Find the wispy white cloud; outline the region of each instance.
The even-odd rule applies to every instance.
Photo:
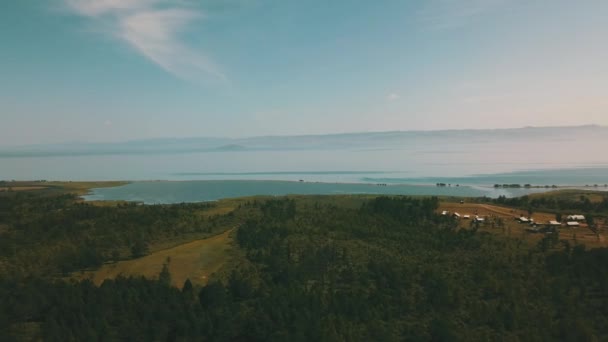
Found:
[[[433,29],[439,29],[437,30],[456,28],[466,25],[477,17],[494,10],[507,0],[430,0],[425,2],[425,6],[418,12],[418,16],[422,24]]]
[[[389,93],[386,97],[386,99],[390,101],[394,101],[400,98],[400,95],[399,94],[392,92],[394,93]]]
[[[128,11],[146,8],[153,6],[160,1],[158,0],[65,0],[68,6],[80,14],[93,17],[115,12]]]
[[[200,51],[188,45],[184,40],[180,39],[180,33],[184,32],[195,22],[204,18],[204,13],[181,0],[64,0],[69,9],[77,14],[94,20],[109,27],[110,34],[126,43],[139,53],[168,72],[180,78],[197,81],[211,78],[224,81],[226,79],[220,68]]]

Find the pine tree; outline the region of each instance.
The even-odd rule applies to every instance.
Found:
[[[158,277],[158,281],[163,285],[167,286],[171,286],[171,275],[168,268],[168,264],[165,263]]]
[[[190,301],[194,300],[194,291],[193,286],[189,278],[184,282],[182,289],[182,293],[188,301]]]

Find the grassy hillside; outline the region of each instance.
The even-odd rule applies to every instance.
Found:
[[[90,279],[97,285],[101,285],[106,279],[114,279],[120,276],[143,276],[149,279],[156,279],[166,264],[171,275],[171,285],[181,288],[188,278],[195,285],[205,285],[211,276],[221,268],[228,260],[233,241],[232,236],[233,228],[215,236],[182,244],[175,247],[157,251],[146,256],[139,258],[111,263],[103,265],[100,269],[82,274],[77,278],[84,279]]]

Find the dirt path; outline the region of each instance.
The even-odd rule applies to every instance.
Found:
[[[493,213],[504,216],[517,217],[519,217],[519,212],[520,211],[507,208],[503,208],[501,207],[482,204],[479,205],[479,206]]]
[[[167,263],[172,277],[172,286],[182,287],[186,279],[190,279],[193,284],[203,285],[207,283],[209,276],[221,268],[228,256],[228,251],[231,247],[233,228],[223,233],[213,237],[194,241],[156,252],[141,258],[103,265],[99,270],[88,273],[86,277],[91,277],[94,283],[99,285],[106,279],[113,279],[119,275],[130,276],[142,275],[150,279],[155,279],[162,270],[163,264]]]

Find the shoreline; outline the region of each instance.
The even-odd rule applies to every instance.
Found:
[[[608,189],[596,189],[579,186],[563,186],[559,188],[544,188],[495,189],[491,186],[478,186],[462,185],[458,187],[438,187],[434,185],[410,184],[397,184],[385,185],[357,183],[301,182],[297,181],[263,180],[195,180],[193,181],[139,181],[130,183],[122,187],[99,189],[92,189],[92,194],[83,197],[85,201],[128,201],[155,204],[186,203],[215,201],[225,199],[258,196],[325,195],[376,195],[399,196],[431,196],[461,198],[498,198],[502,196],[512,198],[537,194],[563,191],[602,192],[608,193]]]
[[[220,180],[168,180],[156,179],[137,181],[100,181],[96,182],[64,181],[30,181],[0,182],[0,194],[5,194],[9,191],[22,192],[74,193],[81,201],[106,203],[115,202],[132,202],[150,204],[190,203],[216,201],[225,199],[258,196],[321,195],[376,195],[399,196],[431,196],[461,198],[496,198],[503,197],[512,198],[540,194],[574,191],[597,193],[601,196],[608,194],[608,187],[597,186],[565,184],[550,186],[541,185],[497,187],[491,184],[460,184],[449,186],[436,183],[404,183],[337,182],[297,180],[226,179]]]
[[[369,186],[390,187],[406,186],[411,187],[433,187],[445,189],[472,188],[478,188],[490,190],[529,190],[531,189],[553,191],[570,189],[575,190],[588,190],[593,191],[608,192],[608,187],[604,184],[591,185],[573,184],[533,185],[514,184],[518,186],[496,186],[496,184],[482,183],[463,183],[448,185],[438,183],[416,182],[385,183],[379,182],[330,181],[267,179],[228,179],[196,179],[178,180],[166,179],[132,180],[88,181],[52,180],[53,181],[39,180],[22,180],[0,181],[0,192],[12,188],[16,191],[27,191],[40,190],[52,188],[62,188],[68,190],[77,190],[79,191],[119,187],[135,183],[210,183],[227,182],[236,183],[240,182],[245,183],[271,183],[308,184],[337,185]]]
[[[608,186],[598,184],[597,186],[587,184],[583,185],[569,184],[536,185],[526,186],[522,184],[519,186],[508,186],[504,187],[486,183],[481,184],[467,183],[462,183],[449,186],[441,186],[436,183],[427,183],[409,182],[395,183],[357,182],[349,181],[337,182],[325,181],[303,180],[262,179],[231,179],[199,179],[177,180],[166,179],[144,180],[107,181],[109,183],[123,183],[118,185],[111,185],[100,187],[95,187],[90,189],[121,186],[133,183],[177,183],[214,182],[229,182],[260,183],[282,183],[305,184],[342,185],[355,185],[392,187],[399,186],[422,187],[432,187],[450,189],[466,187],[473,188],[481,188],[491,190],[521,190],[534,189],[551,191],[571,189],[576,190],[604,191],[608,192]],[[88,181],[82,183],[92,183]],[[73,183],[81,183],[76,181]]]

